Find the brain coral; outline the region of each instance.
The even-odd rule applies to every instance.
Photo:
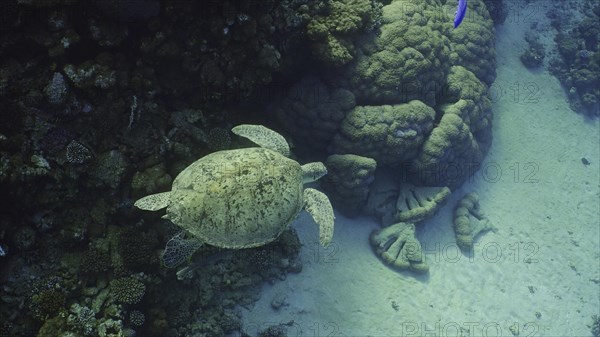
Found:
[[[433,127],[435,113],[434,109],[419,101],[415,100],[404,104],[372,106],[359,106],[353,109],[345,118],[339,131],[334,138],[333,153],[351,153],[372,158],[381,164],[396,165],[413,158],[418,154],[418,150]]]
[[[395,1],[383,8],[383,21],[378,36],[365,36],[357,46],[356,61],[351,67],[347,67],[343,75],[345,83],[340,83],[355,93],[358,103],[374,105],[401,103],[418,98],[428,104],[435,104],[435,95],[427,94],[436,91],[436,83],[442,83],[447,73],[451,47],[449,36],[451,22],[437,13],[444,8],[437,1],[403,1]]]
[[[460,66],[455,66],[448,77],[446,91],[447,99],[454,102],[441,105],[439,109],[441,116],[438,126],[434,128],[423,145],[420,153],[412,163],[413,172],[427,172],[427,174],[418,174],[420,182],[433,186],[440,186],[444,185],[454,188],[459,186],[476,168],[483,158],[491,140],[491,102],[487,95],[486,86],[476,78],[473,73]]]
[[[357,44],[356,61],[350,66],[345,68],[341,85],[355,93],[358,104],[392,104],[418,99],[430,105],[435,105],[440,91],[451,66],[461,65],[469,69],[481,80],[490,85],[495,77],[494,27],[485,6],[479,1],[469,1],[469,16],[459,29],[453,29],[451,17],[444,15],[450,11],[440,0],[398,0],[391,3],[383,8],[383,18],[379,35],[364,35]]]

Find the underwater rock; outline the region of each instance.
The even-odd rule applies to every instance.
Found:
[[[356,216],[360,214],[364,205],[366,204],[370,186],[374,179],[374,175],[376,167],[376,161],[370,158],[353,155],[330,155],[325,162],[328,173],[321,180],[323,189],[326,191],[333,204],[342,212],[351,216]]]
[[[600,48],[598,40],[600,33],[600,6],[596,5],[593,10],[584,12],[585,16],[573,27],[562,27],[556,35],[554,41],[559,52],[559,57],[550,61],[550,72],[558,78],[567,92],[571,109],[590,116],[600,116]]]
[[[600,315],[593,315],[592,318],[592,323],[589,325],[587,326],[589,327],[593,337],[600,337]]]
[[[459,200],[454,211],[454,228],[457,245],[464,251],[469,252],[473,247],[474,242],[477,236],[480,234],[490,230],[495,231],[497,230],[486,217],[481,213],[479,205],[479,196],[473,192],[467,194]]]
[[[494,23],[496,25],[502,24],[506,19],[508,15],[508,10],[504,0],[483,0]]]

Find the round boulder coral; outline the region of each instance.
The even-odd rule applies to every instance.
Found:
[[[324,2],[327,6],[323,14],[314,16],[309,22],[307,26],[308,37],[313,41],[312,46],[312,50],[317,59],[332,65],[339,66],[346,64],[353,59],[354,49],[351,36],[359,32],[368,30],[376,26],[380,18],[381,13],[381,9],[377,2],[370,0],[333,0]]]
[[[451,73],[448,77],[448,86],[445,101],[450,102],[442,105],[440,109],[442,116],[438,124],[433,130],[424,143],[421,151],[412,164],[412,172],[418,172],[418,180],[429,186],[447,186],[453,189],[457,187],[478,168],[489,146],[491,139],[490,131],[492,118],[491,109],[491,102],[487,95],[486,88],[473,74],[461,66],[452,67]]]
[[[367,200],[370,185],[374,180],[374,175],[376,167],[376,163],[374,159],[349,154],[344,155],[333,155],[328,157],[325,163],[327,168],[328,174],[322,178],[322,185],[325,190],[337,209],[351,216],[356,215],[361,211]]]
[[[390,165],[398,165],[413,158],[418,154],[418,150],[432,129],[435,116],[435,110],[420,101],[415,100],[405,104],[374,106],[359,106],[355,108],[345,117],[339,132],[334,136],[333,153],[351,153],[375,159],[378,163]]]
[[[337,131],[347,112],[355,106],[355,97],[350,91],[343,89],[332,89],[315,77],[306,77],[290,88],[286,98],[273,104],[270,109],[286,130],[296,139],[311,139],[311,141],[303,144],[311,150],[324,150],[331,141],[333,136]]]
[[[438,89],[438,83],[443,83],[448,67],[448,60],[451,48],[449,37],[450,23],[446,18],[435,14],[442,10],[441,4],[431,1],[418,3],[412,0],[395,1],[383,8],[383,15],[380,36],[365,36],[357,44],[356,61],[343,72],[346,83],[340,84],[355,93],[358,103],[373,105],[403,103],[417,98],[429,105],[435,105],[435,93]]]

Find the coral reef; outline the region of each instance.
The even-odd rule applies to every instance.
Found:
[[[318,77],[311,75],[291,86],[286,99],[272,104],[271,111],[296,142],[296,152],[302,153],[353,154],[374,159],[379,167],[401,167],[400,173],[408,170],[409,181],[416,184],[456,188],[473,173],[489,147],[491,136],[491,102],[487,95],[488,87],[495,78],[495,40],[493,23],[483,2],[473,6],[469,19],[458,29],[452,29],[451,22],[433,14],[436,10],[429,8],[443,5],[434,1],[394,1],[383,6],[381,22],[377,32],[367,32],[353,37],[354,57],[344,67],[330,69]],[[342,90],[347,98],[343,106],[331,98],[333,94]],[[308,144],[299,140],[308,138],[315,139]]]
[[[539,40],[539,36],[529,33],[525,35],[525,39],[528,44],[528,48],[521,54],[520,59],[523,64],[528,68],[533,68],[540,67],[543,63],[544,58],[545,54],[544,48],[542,44]]]
[[[495,25],[503,23],[506,19],[508,15],[508,10],[505,4],[505,0],[483,0],[486,6]]]
[[[0,4],[0,189],[4,213],[0,211],[0,298],[0,334],[14,336],[218,336],[241,331],[235,307],[252,305],[263,282],[274,283],[303,268],[298,256],[301,245],[293,229],[284,231],[277,240],[265,246],[227,254],[207,245],[198,249],[184,275],[160,266],[160,251],[177,230],[156,215],[142,217],[131,208],[137,197],[169,190],[173,178],[194,161],[210,152],[244,145],[227,131],[233,123],[268,119],[262,113],[268,102],[279,101],[270,108],[301,154],[314,150],[317,156],[344,155],[337,176],[344,181],[352,198],[369,208],[365,195],[377,184],[374,159],[378,169],[409,161],[430,167],[454,160],[477,159],[485,152],[485,133],[490,121],[486,105],[479,96],[437,87],[454,78],[483,88],[493,76],[493,30],[483,8],[473,12],[474,23],[453,32],[450,23],[422,10],[438,1],[421,1],[414,11],[402,12],[401,6],[410,2],[396,1],[383,8],[377,1],[366,0],[245,2],[229,0],[208,2],[140,0],[112,1],[50,0],[11,0]],[[377,130],[350,130],[361,135],[354,145],[338,139],[348,114],[358,115],[391,110]],[[367,143],[391,131],[386,150],[396,151],[392,157],[369,147]],[[392,186],[391,203],[379,202],[380,209],[393,215],[400,190]],[[414,235],[405,230],[389,234],[391,240],[413,243]],[[454,137],[444,118],[457,122],[463,132]],[[450,67],[461,65],[470,75],[456,75]],[[421,268],[415,256],[400,249],[416,268]],[[269,90],[290,89],[287,98]],[[433,135],[444,140],[443,145],[427,139]],[[288,83],[286,78],[304,78],[300,83]],[[458,148],[456,157],[442,154]],[[337,160],[332,160],[332,172],[337,170]],[[331,152],[337,147],[349,153]],[[436,84],[433,91],[420,90]]]
[[[567,93],[571,107],[575,111],[591,116],[600,116],[600,50],[598,40],[600,33],[600,7],[597,3],[589,10],[584,12],[585,16],[579,21],[573,24],[554,27],[558,30],[554,40],[560,56],[551,60],[549,69],[562,83]],[[553,22],[559,21],[560,16],[556,13],[553,17]]]

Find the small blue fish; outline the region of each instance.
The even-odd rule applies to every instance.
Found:
[[[458,0],[458,5],[454,20],[454,28],[457,28],[463,20],[465,16],[467,8],[467,0]]]

